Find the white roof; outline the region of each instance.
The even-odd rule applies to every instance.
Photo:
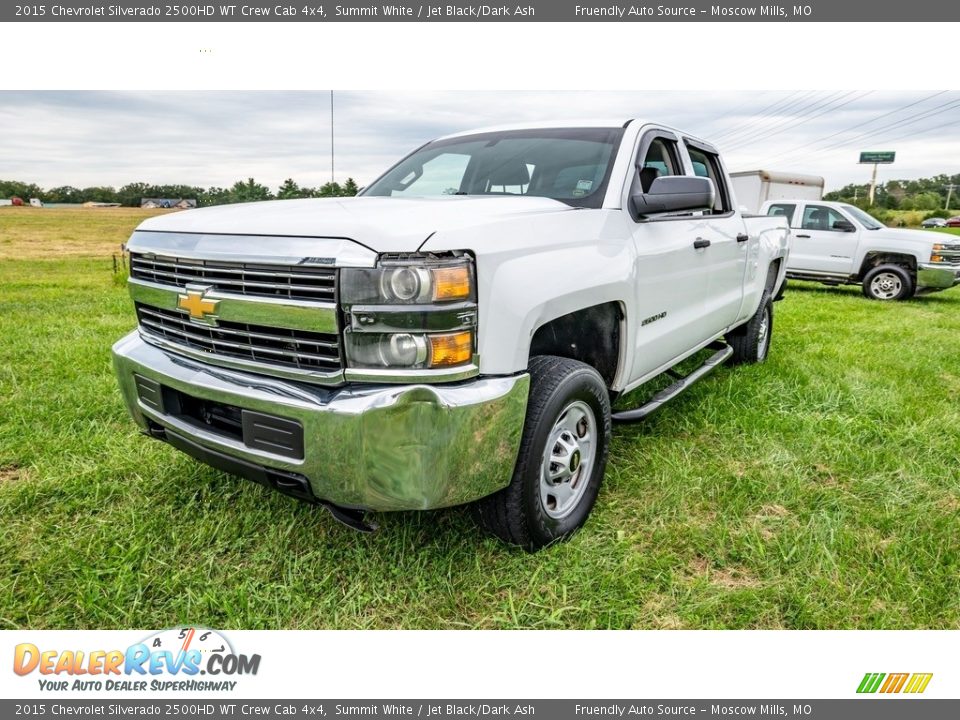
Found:
[[[580,118],[556,120],[544,120],[522,123],[514,123],[470,129],[444,136],[436,139],[441,140],[484,133],[547,128],[622,128],[629,124],[637,126],[642,126],[650,124],[663,129],[672,131],[680,135],[711,144],[709,140],[663,123],[656,123],[649,120],[637,118],[611,118]]]
[[[471,129],[447,135],[437,139],[444,139],[490,132],[548,128],[580,128],[589,127],[594,128],[598,127],[605,128],[621,128],[632,119],[627,118],[604,119],[586,119],[544,120],[522,123],[514,123]]]

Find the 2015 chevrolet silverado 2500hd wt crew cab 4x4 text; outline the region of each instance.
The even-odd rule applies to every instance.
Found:
[[[818,281],[828,284],[860,284],[866,297],[879,300],[902,300],[921,294],[944,290],[960,283],[960,242],[947,235],[925,231],[888,228],[864,211],[845,203],[793,199],[766,202],[760,210],[764,215],[786,217],[792,229],[792,243],[787,269],[789,278]]]
[[[666,127],[635,120],[581,124],[539,124],[468,132],[429,142],[402,160],[355,198],[290,200],[192,210],[148,219],[132,234],[130,288],[140,327],[114,346],[115,366],[129,411],[144,431],[205,462],[327,507],[339,519],[363,530],[364,512],[437,508],[477,501],[480,522],[504,540],[533,550],[568,535],[583,524],[595,501],[606,464],[612,420],[638,420],[727,358],[750,363],[766,357],[773,327],[773,301],[784,279],[789,231],[783,219],[739,215],[721,158],[710,144]],[[611,413],[611,397],[633,390],[705,348],[714,351],[706,362],[635,410]]]

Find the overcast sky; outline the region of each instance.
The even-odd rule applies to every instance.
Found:
[[[335,92],[336,178],[341,181],[350,175],[362,186],[412,148],[436,136],[473,127],[541,119],[641,117],[673,125],[715,142],[723,150],[731,171],[761,168],[824,175],[828,189],[869,180],[869,167],[856,165],[860,150],[896,150],[896,165],[881,168],[880,180],[960,173],[960,91],[860,91],[672,92]],[[315,186],[330,180],[330,95],[325,92],[0,92],[0,179],[34,182],[45,187],[107,185],[119,186],[134,181],[222,187],[251,176],[275,189],[288,176],[302,185]]]

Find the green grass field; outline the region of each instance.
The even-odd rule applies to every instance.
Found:
[[[868,302],[853,288],[832,289],[796,283],[778,306],[772,356],[764,366],[722,369],[643,424],[616,428],[608,471],[592,519],[571,541],[531,556],[484,536],[465,510],[378,515],[381,531],[366,537],[340,527],[326,513],[200,465],[162,444],[139,435],[125,414],[110,367],[109,345],[134,326],[134,313],[108,256],[59,258],[47,243],[41,253],[23,240],[8,244],[0,268],[0,535],[0,628],[159,628],[182,623],[237,628],[959,628],[960,611],[960,289],[896,305]],[[94,248],[118,218],[108,210],[62,216],[65,233],[87,232]],[[0,239],[27,236],[19,222],[29,215],[0,211]],[[130,229],[138,219],[134,212],[123,219]]]

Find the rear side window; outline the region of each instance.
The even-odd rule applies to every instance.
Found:
[[[717,195],[713,212],[719,214],[729,212],[732,208],[730,201],[730,194],[725,182],[721,164],[718,155],[687,144],[687,147],[695,175],[709,178],[713,181]]]
[[[796,210],[796,204],[782,203],[778,203],[769,206],[767,213],[768,216],[781,217],[786,217],[789,223],[792,227],[794,214]]]

